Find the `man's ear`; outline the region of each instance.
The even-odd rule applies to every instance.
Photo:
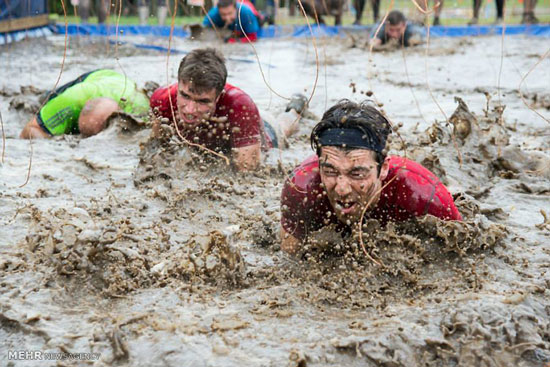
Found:
[[[380,170],[379,178],[381,181],[385,180],[388,174],[389,168],[389,157],[386,157],[384,161]]]

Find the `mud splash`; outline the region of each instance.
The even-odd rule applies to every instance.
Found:
[[[451,96],[460,95],[464,103],[451,122],[443,121],[425,87],[424,48],[406,49],[410,80],[428,123],[422,123],[414,106],[400,55],[372,54],[374,73],[369,81],[356,72],[365,66],[365,52],[343,49],[342,40],[325,40],[328,70],[310,104],[318,116],[336,99],[375,95],[398,126],[407,150],[395,136],[389,154],[409,155],[431,168],[449,187],[465,220],[459,224],[444,223],[429,217],[380,229],[375,221],[366,223],[364,243],[369,254],[384,263],[379,267],[366,257],[356,237],[325,232],[301,258],[289,258],[278,249],[279,203],[284,176],[309,153],[308,134],[315,121],[305,121],[285,152],[268,152],[265,165],[256,173],[238,175],[217,158],[169,140],[162,144],[148,140],[149,128],[138,121],[113,122],[105,132],[88,139],[70,136],[35,142],[31,180],[24,189],[16,188],[27,173],[29,145],[16,137],[29,116],[25,111],[2,110],[7,136],[6,161],[0,167],[2,180],[0,194],[0,335],[5,350],[34,350],[102,353],[98,365],[143,366],[164,365],[261,366],[265,365],[432,366],[464,365],[543,366],[548,363],[549,338],[548,217],[549,181],[531,160],[536,154],[548,155],[547,126],[537,123],[514,91],[520,81],[510,62],[503,63],[502,100],[507,109],[498,111],[471,87],[494,85],[491,68],[484,55],[498,63],[498,58],[485,50],[501,47],[497,37],[475,39],[459,50],[464,56],[446,52],[429,60],[432,91],[450,118],[457,105]],[[272,65],[266,76],[276,91],[288,96],[302,88],[309,94],[316,72],[310,61],[315,57],[307,42],[256,43],[260,59]],[[53,85],[64,41],[61,37],[41,44],[44,54],[39,68],[27,47],[36,47],[36,41],[12,48],[8,56],[23,72],[6,73],[4,90],[14,91],[34,103],[38,94],[21,94],[20,84],[30,84],[45,90]],[[248,64],[231,60],[252,58],[247,44],[227,46],[229,75],[253,97],[261,110],[284,108],[284,103],[268,93]],[[84,38],[71,40],[63,82],[84,72],[81,68],[118,67],[114,60],[87,56],[114,53],[114,47]],[[152,53],[120,48],[120,66],[141,85],[148,79],[166,82],[165,58]],[[515,49],[510,61],[524,71],[532,65],[527,56],[541,44],[537,40],[508,38],[506,46]],[[525,93],[544,93],[543,76],[528,81]],[[429,48],[445,50],[458,44],[434,39]],[[189,50],[198,44],[173,39],[175,49]],[[175,79],[178,59],[170,57],[170,78]],[[519,148],[521,155],[507,157],[507,150]],[[4,107],[14,95],[0,95]],[[139,43],[160,44],[157,39],[135,41]]]

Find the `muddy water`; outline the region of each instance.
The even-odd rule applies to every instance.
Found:
[[[371,91],[401,133],[392,139],[390,153],[408,155],[435,171],[450,188],[466,221],[462,223],[443,223],[429,217],[383,229],[375,222],[366,222],[362,238],[320,233],[298,260],[286,257],[278,247],[279,197],[285,174],[310,152],[307,136],[315,121],[306,119],[286,152],[270,151],[260,172],[236,175],[220,159],[173,144],[160,145],[149,139],[150,129],[116,119],[106,131],[87,140],[72,135],[33,143],[30,183],[23,187],[28,169],[30,145],[16,137],[37,104],[40,92],[51,88],[57,77],[63,51],[63,37],[12,45],[2,56],[9,72],[1,80],[0,106],[6,131],[5,162],[1,165],[0,220],[0,357],[5,365],[24,366],[49,365],[38,361],[7,361],[7,351],[16,349],[101,353],[101,359],[89,364],[141,366],[339,365],[362,366],[544,366],[550,359],[549,226],[550,202],[548,124],[526,107],[516,91],[522,77],[544,51],[538,39],[506,38],[499,97],[500,39],[437,40],[432,46],[427,75],[423,49],[406,50],[407,77],[402,51],[374,54],[371,63],[364,51],[335,40],[318,40],[320,68],[311,110],[316,115],[340,98],[363,99]],[[94,39],[71,39],[61,83],[93,68],[108,67],[122,70],[141,85],[152,79],[162,84],[174,80],[180,56],[161,55],[123,45],[119,49]],[[297,91],[312,92],[316,76],[315,51],[307,41],[258,42],[257,48],[265,78],[279,95],[288,96]],[[267,88],[249,46],[222,47],[228,58],[229,81],[243,88],[255,99],[262,113],[277,116],[286,102]],[[541,64],[522,85],[528,99],[547,117],[543,98],[548,81],[548,63]],[[188,51],[198,44],[176,40],[172,47]],[[136,42],[166,46],[164,40],[132,39]],[[44,50],[39,60],[32,51],[38,47]],[[377,263],[366,257],[362,247]]]

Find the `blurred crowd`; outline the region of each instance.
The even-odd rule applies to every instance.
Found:
[[[342,24],[342,15],[349,10],[354,17],[353,25],[361,25],[363,21],[363,14],[369,1],[374,25],[380,20],[380,0],[302,0],[281,0],[254,0],[233,0],[229,2],[234,7],[249,10],[256,18],[260,27],[266,24],[275,24],[279,10],[290,16],[299,16],[304,12],[324,25],[326,16],[334,16],[336,26]],[[138,15],[140,24],[148,24],[149,19],[156,16],[159,25],[165,25],[168,12],[167,0],[126,0],[123,5],[123,15]],[[109,12],[110,0],[72,0],[71,3],[78,8],[78,14],[84,23],[88,22],[91,14],[96,14],[99,23],[104,23]],[[434,17],[431,25],[440,25],[442,12],[444,7],[444,0],[412,0],[417,10],[418,20],[423,21],[425,11]],[[223,8],[228,2],[223,0],[186,0],[185,6],[198,8],[204,14],[205,10],[211,11],[218,8],[220,1]],[[522,24],[535,24],[539,22],[535,14],[535,8],[537,0],[523,0]],[[473,17],[469,20],[468,25],[478,24],[483,0],[472,0]],[[495,24],[501,24],[504,18],[505,10],[505,0],[494,0],[496,11]]]

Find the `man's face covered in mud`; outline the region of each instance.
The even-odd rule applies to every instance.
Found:
[[[386,177],[388,172],[388,164],[384,163],[378,175],[378,165],[375,152],[371,150],[363,149],[344,150],[340,148],[331,146],[321,147],[320,166],[320,172],[321,180],[326,189],[327,195],[336,215],[340,221],[349,225],[356,223],[360,220],[361,214],[366,204],[370,202],[369,208],[374,207],[378,202],[383,181]]]
[[[403,35],[405,31],[406,27],[406,22],[401,22],[396,25],[391,25],[388,21],[385,28],[386,34],[388,38],[393,39],[400,40]]]
[[[179,120],[183,123],[183,128],[193,128],[201,122],[208,119],[215,111],[216,107],[216,103],[219,97],[215,89],[202,93],[193,93],[190,88],[190,84],[183,81],[179,81],[177,98],[178,116]]]

